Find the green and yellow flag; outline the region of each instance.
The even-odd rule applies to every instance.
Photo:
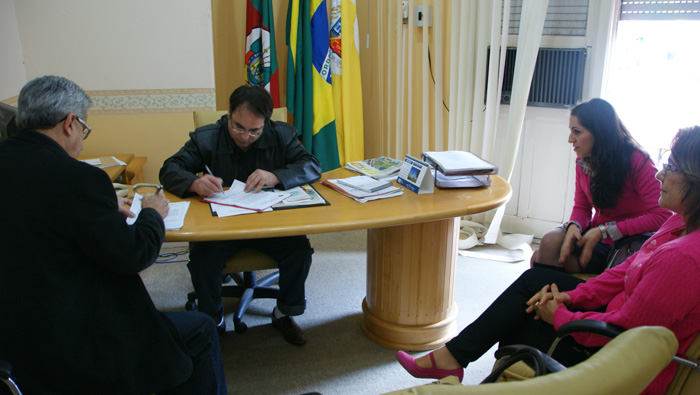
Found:
[[[294,124],[305,148],[320,160],[323,172],[340,167],[333,103],[333,97],[330,72],[330,59],[331,55],[329,38],[327,8],[325,0],[289,0],[286,39],[289,51],[287,66],[287,107],[294,120]]]
[[[362,91],[359,52],[359,33],[355,0],[332,0],[330,37],[332,53],[331,64],[334,104],[339,152],[339,161],[343,164],[364,159],[364,141],[363,118]]]

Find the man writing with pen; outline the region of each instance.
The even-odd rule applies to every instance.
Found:
[[[160,181],[168,191],[180,197],[197,195],[208,197],[231,185],[235,179],[245,183],[245,192],[258,192],[264,187],[287,189],[315,181],[321,176],[320,162],[299,143],[295,129],[289,124],[269,120],[273,109],[272,97],[262,88],[243,85],[230,95],[228,113],[215,123],[201,127],[190,134],[190,138],[177,153],[165,161],[160,171]],[[306,235],[276,238],[198,242],[190,242],[190,261],[188,265],[193,285],[199,299],[198,310],[213,317],[221,333],[226,331],[223,307],[221,298],[222,272],[227,258],[243,248],[252,248],[271,256],[279,265],[279,294],[276,306],[272,313],[272,325],[279,329],[290,344],[302,345],[306,343],[305,335],[291,317],[303,314],[306,306],[305,283],[309,270],[313,251]],[[200,178],[196,173],[204,173]]]

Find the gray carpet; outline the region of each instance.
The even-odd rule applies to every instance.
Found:
[[[308,344],[298,348],[285,342],[277,330],[272,327],[269,316],[275,304],[273,300],[255,300],[244,319],[250,329],[240,336],[232,331],[233,326],[230,315],[226,318],[231,331],[221,338],[222,355],[230,394],[301,394],[309,392],[318,392],[325,395],[344,394],[379,394],[426,383],[430,381],[412,378],[395,360],[396,351],[379,346],[366,338],[361,331],[361,303],[366,292],[366,231],[354,231],[309,236],[315,251],[310,274],[306,283],[308,305],[306,313],[296,319],[307,335]],[[516,278],[528,267],[527,262],[509,263],[460,257],[458,263],[455,297],[459,307],[457,326],[460,330],[472,321]],[[185,263],[186,255],[180,255],[163,264],[156,264],[141,274],[157,307],[163,310],[182,310],[191,285]],[[479,360],[471,364],[465,371],[464,384],[477,384],[488,374],[494,361],[494,347]],[[162,252],[181,252],[187,249],[186,244],[165,244]],[[224,307],[228,312],[233,310],[236,300],[227,300]]]

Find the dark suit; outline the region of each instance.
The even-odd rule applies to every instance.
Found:
[[[322,173],[318,159],[306,151],[297,139],[296,130],[288,123],[271,121],[266,122],[261,136],[245,151],[241,150],[229,134],[228,127],[228,115],[224,115],[217,123],[200,127],[190,134],[190,140],[175,154],[165,161],[160,171],[160,181],[168,191],[181,197],[194,195],[186,189],[197,179],[196,173],[205,171],[205,164],[210,168],[214,175],[223,179],[223,187],[229,187],[235,179],[244,182],[257,168],[275,173],[280,182],[279,188],[287,189],[317,180]],[[293,316],[302,314],[306,308],[305,281],[309,272],[313,250],[306,236],[293,236],[263,239],[235,240],[190,243],[189,268],[194,288],[199,298],[198,309],[219,320],[223,310],[221,298],[221,274],[227,258],[243,248],[252,248],[267,254],[278,263],[280,276],[277,306],[282,313]]]
[[[123,214],[119,213],[113,188],[106,172],[71,158],[53,139],[34,131],[26,130],[0,144],[0,277],[0,358],[10,361],[13,366],[13,375],[25,393],[151,393],[180,384],[189,377],[192,370],[192,360],[174,324],[155,308],[138,273],[152,264],[158,255],[164,236],[164,226],[160,215],[153,209],[143,209],[133,226],[127,226]]]

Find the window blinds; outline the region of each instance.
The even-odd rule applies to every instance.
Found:
[[[547,10],[543,32],[543,36],[585,36],[586,34],[589,0],[550,0]],[[511,0],[511,13],[508,32],[509,35],[519,35],[520,17],[522,8],[523,0]]]
[[[700,0],[659,1],[640,1],[622,0],[621,5],[621,9],[620,20],[677,20],[681,19],[690,20],[700,20]]]

